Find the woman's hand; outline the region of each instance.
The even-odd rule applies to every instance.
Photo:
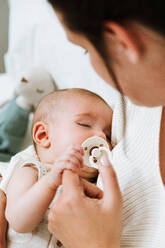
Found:
[[[99,169],[97,169],[93,167],[89,167],[85,165],[84,164],[82,168],[80,168],[80,171],[79,169],[78,174],[80,177],[92,182],[94,181],[95,183],[97,178],[99,173],[98,170]]]
[[[6,248],[6,236],[7,226],[7,222],[5,216],[6,201],[6,197],[4,193],[0,190],[0,248]]]
[[[54,205],[49,214],[49,222],[48,227],[51,233],[53,233],[63,244],[66,248],[82,248],[86,247],[93,248],[116,248],[120,247],[120,240],[122,229],[122,199],[116,176],[114,171],[107,158],[104,156],[104,162],[100,166],[99,170],[102,177],[104,188],[104,194],[101,194],[99,189],[88,182],[82,181],[77,174],[70,171],[64,171],[63,178],[63,191],[61,195]]]

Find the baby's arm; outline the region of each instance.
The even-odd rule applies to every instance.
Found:
[[[70,169],[77,172],[82,165],[83,161],[80,149],[76,148],[72,148],[67,151],[66,154],[62,157],[53,165],[51,170],[46,174],[48,175],[43,176],[41,180],[37,181],[37,172],[35,168],[29,167],[25,167],[17,170],[13,176],[9,184],[7,191],[7,201],[6,216],[9,223],[14,230],[21,233],[31,232],[40,222],[54,197],[58,186],[61,184],[62,178],[62,174],[65,169]]]
[[[7,222],[5,216],[6,201],[6,197],[4,193],[2,193],[4,192],[0,190],[0,248],[6,248],[6,238]],[[1,178],[0,180],[1,182]]]

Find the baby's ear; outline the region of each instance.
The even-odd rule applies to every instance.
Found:
[[[33,130],[33,139],[36,144],[40,146],[45,148],[49,148],[50,146],[50,142],[48,132],[48,124],[45,123],[41,121],[40,122],[36,122],[34,125]]]

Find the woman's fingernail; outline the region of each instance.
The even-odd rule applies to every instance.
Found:
[[[107,155],[105,154],[101,157],[100,161],[103,166],[109,166],[110,163]]]

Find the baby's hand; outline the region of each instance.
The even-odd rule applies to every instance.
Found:
[[[65,154],[64,154],[60,157],[59,158],[51,168],[50,172],[48,173],[49,179],[49,183],[50,187],[54,190],[55,189],[60,185],[62,184],[62,175],[64,170],[71,170],[74,172],[79,173],[80,168],[84,167],[83,166],[83,149],[80,147],[76,146],[72,146],[67,149]]]

